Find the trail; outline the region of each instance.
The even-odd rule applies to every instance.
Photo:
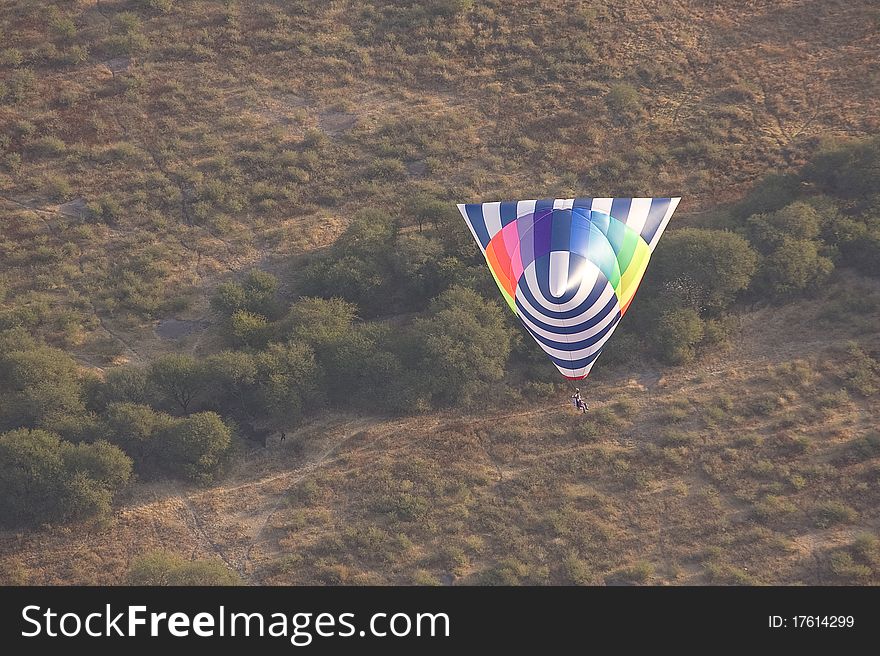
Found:
[[[379,440],[409,429],[436,430],[460,424],[464,421],[469,425],[481,425],[512,418],[534,416],[562,408],[564,404],[554,401],[527,410],[495,414],[479,418],[456,415],[430,418],[419,416],[389,421],[374,417],[350,420],[335,429],[335,435],[324,442],[318,450],[296,466],[279,471],[264,472],[256,478],[244,480],[260,463],[244,460],[235,481],[198,492],[179,487],[175,496],[184,511],[184,521],[189,532],[204,551],[214,554],[250,584],[258,584],[257,573],[259,564],[255,559],[255,549],[270,542],[268,533],[272,520],[295,486],[339,459],[344,448],[355,437],[368,435],[371,441]],[[238,511],[230,514],[227,507],[220,513],[200,506],[208,504],[220,497],[246,492],[248,499],[259,499],[259,508],[249,508],[244,500],[239,504]],[[321,428],[313,426],[291,434],[291,442],[313,434]],[[247,529],[242,540],[236,540],[236,532],[243,526]],[[272,485],[280,485],[281,490],[257,492]],[[141,507],[145,511],[149,510],[157,502]]]

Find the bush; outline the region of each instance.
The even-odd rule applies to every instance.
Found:
[[[640,95],[637,89],[629,83],[624,82],[620,82],[612,85],[606,97],[606,102],[611,111],[615,114],[631,117],[640,113],[642,108]]]
[[[819,250],[820,246],[819,242],[802,239],[784,238],[779,247],[763,261],[756,282],[757,287],[770,295],[778,297],[789,295],[816,287],[827,279],[834,267],[830,258],[820,255]]]
[[[52,428],[54,424],[72,417],[81,417],[85,414],[84,393],[76,362],[64,352],[50,347],[38,347],[27,350],[10,352],[0,355],[0,427],[15,428],[22,426]]]
[[[805,202],[797,201],[773,213],[759,214],[751,216],[748,220],[748,225],[751,242],[756,248],[765,253],[769,253],[780,246],[787,240],[794,239],[811,241],[818,238],[822,225],[822,218],[816,208]]]
[[[175,421],[156,436],[158,451],[161,455],[164,470],[193,481],[206,483],[211,481],[223,462],[231,445],[231,431],[217,414],[212,412],[201,412]]]
[[[864,351],[856,342],[850,342],[846,348],[846,358],[844,362],[844,370],[842,379],[847,388],[867,397],[876,394],[880,391],[880,362]]]
[[[255,355],[256,373],[256,383],[254,409],[254,416],[266,416],[276,423],[280,423],[288,426],[298,424],[304,415],[322,404],[323,396],[320,387],[322,373],[311,347],[304,343],[291,341],[286,344],[271,344],[267,351]]]
[[[278,280],[273,274],[255,269],[249,272],[241,282],[229,282],[219,285],[211,301],[211,306],[214,311],[226,318],[230,317],[240,310],[266,317],[273,317],[276,313],[275,295],[278,288]]]
[[[454,286],[442,294],[432,303],[426,317],[417,319],[413,324],[412,332],[415,352],[414,363],[416,371],[432,372],[424,384],[435,403],[444,404],[470,399],[483,384],[500,380],[511,348],[511,333],[498,306],[488,303],[472,290]]]
[[[680,364],[688,362],[694,358],[695,352],[694,347],[703,339],[704,327],[699,315],[695,310],[688,308],[668,309],[660,315],[657,321],[655,333],[652,337],[659,356],[664,360],[672,364]]]
[[[649,289],[641,295],[641,302],[633,305],[635,310],[644,309],[637,315],[643,317],[663,309],[688,307],[700,313],[718,313],[726,309],[749,284],[757,266],[758,256],[744,238],[732,232],[694,228],[685,228],[669,233],[660,241],[647,272],[644,284]]]
[[[116,447],[104,442],[74,445],[47,431],[21,429],[0,435],[0,523],[10,526],[107,515],[113,495],[129,481],[132,461]]]
[[[406,166],[402,161],[391,158],[381,158],[376,160],[367,168],[366,175],[369,178],[376,178],[387,181],[395,181],[404,179],[407,174],[407,170]]]
[[[124,402],[139,404],[147,404],[151,398],[151,393],[147,368],[129,365],[114,368],[107,370],[104,381],[93,386],[89,392],[88,406],[92,411],[103,412],[111,403]]]
[[[797,507],[790,501],[781,496],[771,495],[767,495],[762,500],[755,504],[755,509],[758,519],[766,523],[777,524],[785,520],[797,511]]]
[[[0,66],[17,67],[23,63],[24,59],[23,55],[20,49],[16,48],[4,48],[0,53]]]
[[[88,203],[86,207],[88,221],[95,223],[102,223],[106,225],[113,226],[117,224],[122,214],[122,208],[119,202],[113,197],[107,194],[101,196],[93,202]]]
[[[63,15],[58,12],[56,8],[52,8],[56,10],[49,12],[48,24],[50,28],[58,38],[65,40],[72,40],[76,35],[76,27],[72,18]]]
[[[447,18],[451,18],[459,14],[469,11],[473,5],[473,0],[427,0],[423,3],[430,14],[436,17]]]
[[[139,0],[139,3],[146,8],[161,13],[169,13],[172,11],[174,4],[174,0]]]
[[[615,584],[644,584],[653,576],[654,568],[651,563],[644,561],[639,561],[629,566],[619,569],[606,577],[606,583]]]
[[[204,368],[201,363],[191,356],[185,355],[170,354],[161,357],[151,363],[148,369],[148,380],[151,388],[167,409],[188,412],[192,404],[204,391],[207,387],[209,382]]]
[[[384,343],[394,338],[386,328],[368,325],[351,329],[346,335],[325,344],[320,351],[320,359],[331,403],[346,407],[351,406],[367,411],[405,412],[414,405],[417,392],[413,378],[404,368],[399,357]],[[346,390],[346,394],[337,394],[336,390]]]
[[[157,412],[148,406],[131,403],[114,403],[109,406],[103,419],[103,432],[109,441],[118,446],[132,458],[136,469],[140,474],[154,475],[161,472],[161,465],[164,457],[157,442],[156,436],[161,432],[167,430],[173,426],[175,419],[163,413]]]
[[[851,523],[857,518],[858,514],[854,509],[846,505],[836,501],[829,501],[818,504],[813,510],[812,514],[815,525],[819,528],[827,528],[834,525],[844,523]]]
[[[232,571],[219,559],[202,559],[189,561],[175,554],[163,551],[151,551],[134,559],[126,578],[126,584],[145,586],[213,586],[242,585],[243,581],[237,573]]]
[[[595,576],[591,570],[588,563],[583,559],[579,555],[576,551],[570,551],[565,557],[562,562],[562,573],[564,581],[575,585],[590,585],[594,583]]]
[[[340,298],[323,299],[319,298],[301,298],[291,308],[284,321],[286,335],[294,340],[307,343],[317,349],[345,338],[351,330],[357,314],[356,306]]]
[[[269,339],[269,326],[265,317],[245,310],[236,310],[230,318],[229,325],[230,336],[233,344],[239,346],[263,347]]]
[[[834,576],[847,581],[862,581],[868,579],[872,576],[872,569],[868,566],[864,564],[855,562],[852,555],[844,551],[839,551],[832,554],[829,559],[829,567],[830,571]]]
[[[858,199],[876,193],[880,186],[880,137],[874,137],[870,139],[846,143],[834,142],[826,142],[819,151],[804,168],[802,175],[807,181],[816,183],[823,192],[842,198]]]
[[[839,265],[852,267],[865,275],[874,276],[880,276],[880,211],[875,210],[873,214],[867,214],[860,218],[840,218],[834,224],[834,239],[840,251]]]
[[[742,219],[761,213],[774,212],[794,201],[801,192],[801,184],[797,175],[773,173],[763,178],[751,191],[748,196],[732,208],[734,217]]]

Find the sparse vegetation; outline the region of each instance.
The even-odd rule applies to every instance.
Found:
[[[877,539],[857,534],[876,527],[880,470],[877,424],[880,221],[876,92],[871,87],[873,6],[863,0],[832,7],[815,2],[799,15],[763,6],[682,3],[631,30],[628,6],[512,1],[221,3],[140,0],[124,3],[12,3],[0,10],[0,214],[0,519],[17,532],[0,540],[2,582],[181,584],[269,583],[428,584],[878,583]],[[592,409],[583,417],[564,404],[565,385],[506,308],[453,203],[466,200],[529,198],[538,195],[683,195],[681,210],[656,250],[638,296],[584,388]],[[832,14],[848,40],[842,51],[837,30],[819,30]]]

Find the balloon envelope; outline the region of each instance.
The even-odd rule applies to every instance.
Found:
[[[575,198],[465,204],[457,205],[473,235],[506,302],[563,375],[572,380],[585,378],[630,304],[646,269],[650,257],[681,198]]]

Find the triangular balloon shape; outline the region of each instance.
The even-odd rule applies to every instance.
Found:
[[[457,205],[482,251],[501,292],[511,309],[565,377],[574,380],[585,378],[631,302],[646,269],[650,257],[680,200],[676,198],[589,198],[536,200]]]

